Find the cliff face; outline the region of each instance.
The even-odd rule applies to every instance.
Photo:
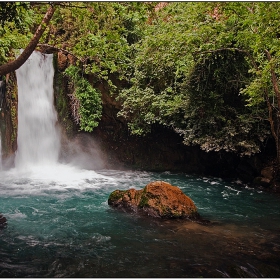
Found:
[[[13,155],[16,150],[17,146],[16,142],[17,138],[17,104],[18,100],[17,97],[17,93],[16,76],[14,72],[13,73],[6,75],[6,79],[1,83],[2,87],[1,86],[0,107],[0,126],[2,146],[2,153],[3,159],[6,159],[13,156]],[[6,164],[9,165],[11,164],[9,160],[8,162],[5,161]]]

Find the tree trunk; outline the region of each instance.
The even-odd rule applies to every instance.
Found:
[[[21,54],[17,59],[13,61],[0,66],[0,76],[5,75],[16,70],[22,66],[32,53],[35,49],[40,39],[51,19],[54,13],[55,9],[55,5],[51,5],[47,11],[41,23],[37,29],[33,37],[27,46]]]
[[[280,175],[280,115],[279,111],[280,107],[280,92],[277,77],[275,71],[275,66],[273,63],[271,55],[269,51],[265,50],[267,57],[267,58],[270,63],[271,81],[273,86],[273,90],[275,95],[276,101],[276,106],[269,101],[269,98],[267,92],[266,94],[266,98],[269,110],[269,122],[270,120],[272,134],[275,140],[277,155],[276,162],[275,179],[279,181]]]

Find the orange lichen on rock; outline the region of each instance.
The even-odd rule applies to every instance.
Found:
[[[115,207],[120,208],[126,209],[134,211],[139,211],[153,217],[174,218],[186,218],[195,219],[199,218],[198,212],[194,202],[177,187],[163,181],[156,181],[150,183],[146,185],[144,189],[140,190],[131,189],[122,191],[121,190],[117,190],[111,193],[108,200],[108,204]]]

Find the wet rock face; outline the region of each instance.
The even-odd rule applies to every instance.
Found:
[[[5,226],[6,228],[7,222],[7,221],[5,217],[0,213],[0,229],[4,228]]]
[[[193,201],[187,196],[177,187],[170,184],[166,182],[160,181],[150,182],[144,189],[140,190],[131,189],[122,191],[123,190],[116,190],[109,195],[108,204],[114,207],[135,212],[141,212],[145,214],[153,217],[172,218],[179,218],[198,219],[199,215],[196,207]]]

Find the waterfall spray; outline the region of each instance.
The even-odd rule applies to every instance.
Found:
[[[57,118],[57,114],[54,107],[53,96],[53,79],[54,75],[53,62],[53,54],[43,54],[35,51],[25,63],[16,72],[18,88],[18,135],[17,142],[18,146],[15,159],[15,164],[16,168],[21,169],[29,166],[52,165],[57,163],[60,149],[60,137],[59,132],[56,126]]]

